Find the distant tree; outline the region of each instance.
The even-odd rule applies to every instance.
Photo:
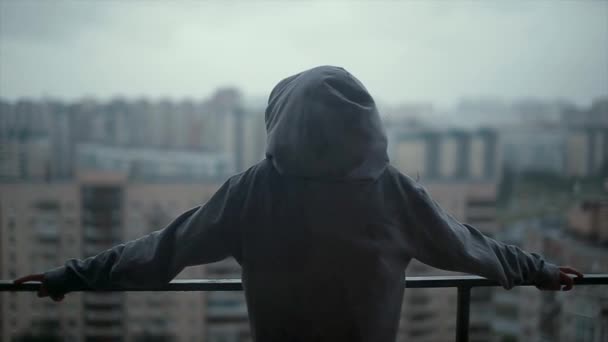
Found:
[[[556,188],[565,189],[572,181],[558,174],[553,172],[541,171],[526,171],[521,174],[522,180],[528,183],[532,183],[536,184],[545,188]]]

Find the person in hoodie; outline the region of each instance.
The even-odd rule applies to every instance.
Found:
[[[42,274],[26,276],[16,281],[41,280],[40,295],[59,300],[69,291],[123,287],[136,288],[157,287],[168,283],[187,266],[216,262],[233,256],[242,267],[242,279],[254,341],[358,341],[391,342],[395,340],[400,316],[407,266],[413,258],[439,269],[476,274],[496,281],[507,289],[529,281],[541,289],[560,290],[560,282],[568,291],[574,283],[568,274],[582,275],[569,267],[559,268],[537,255],[486,237],[472,226],[460,223],[438,205],[421,185],[391,166],[387,154],[387,139],[374,100],[359,80],[342,68],[322,65],[281,80],[271,92],[265,115],[267,135],[266,158],[246,171],[228,179],[206,204],[188,210],[163,229],[107,250],[85,260],[69,260],[65,265]]]

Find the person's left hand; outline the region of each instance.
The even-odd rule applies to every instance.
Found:
[[[20,284],[31,281],[37,281],[41,282],[40,288],[38,290],[37,294],[39,298],[50,297],[53,301],[59,302],[64,299],[64,295],[56,296],[51,296],[48,291],[44,284],[44,278],[45,280],[44,274],[32,274],[17,279],[12,282],[15,284]]]
[[[565,291],[570,291],[574,286],[574,282],[573,278],[568,275],[573,275],[577,278],[583,278],[584,274],[571,267],[567,266],[561,266],[559,267],[560,273],[560,283],[565,286],[560,290]]]

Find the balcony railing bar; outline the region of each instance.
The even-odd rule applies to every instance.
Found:
[[[469,326],[470,310],[470,300],[471,286],[457,286],[457,306],[456,329],[456,336],[455,341],[460,342],[464,342],[468,341]]]
[[[474,287],[500,286],[497,282],[476,276],[430,276],[426,277],[405,277],[405,288],[457,288],[457,307],[456,342],[468,342],[470,307],[470,291]],[[239,291],[243,289],[241,279],[177,279],[165,285],[159,286],[148,286],[144,288],[126,287],[105,289],[104,292],[111,291],[125,291],[148,292],[167,291],[171,292],[188,291]],[[40,283],[35,282],[16,285],[9,280],[0,280],[0,292],[30,292],[38,290]],[[584,285],[608,285],[608,274],[587,274],[582,278],[575,278],[573,283],[577,286]],[[529,282],[516,286],[533,286]],[[82,291],[94,291],[89,288]]]
[[[103,290],[102,291],[152,292],[163,291],[242,291],[241,279],[176,279],[168,284],[159,286],[147,286],[144,288],[130,287],[112,288]],[[483,287],[500,286],[497,282],[476,276],[427,276],[423,277],[405,277],[405,288],[436,288],[459,287]],[[9,291],[26,292],[37,291],[40,283],[32,282],[18,285],[14,284],[9,280],[0,280],[0,292]],[[608,285],[608,274],[587,274],[582,278],[574,280],[575,285]],[[517,286],[533,286],[529,282]],[[90,288],[83,291],[93,291]]]

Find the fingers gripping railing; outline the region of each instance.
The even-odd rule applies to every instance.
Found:
[[[455,287],[457,291],[457,309],[456,342],[468,342],[470,306],[470,294],[473,287],[499,286],[498,282],[475,276],[434,276],[430,277],[406,277],[405,288],[448,288]],[[168,291],[242,291],[242,284],[240,279],[215,279],[185,280],[179,279],[164,286],[143,288],[111,288],[103,291]],[[608,285],[608,274],[588,274],[581,278],[574,278],[574,286]],[[16,285],[8,280],[0,280],[0,292],[7,291],[28,292],[37,291],[40,283],[35,282]],[[530,286],[533,284],[522,284],[518,286]]]

